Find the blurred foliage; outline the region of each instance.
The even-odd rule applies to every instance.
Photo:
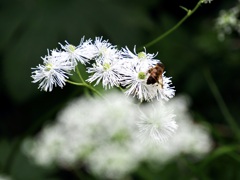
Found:
[[[31,68],[41,63],[41,56],[47,55],[47,48],[52,49],[58,47],[58,42],[62,43],[66,40],[70,43],[77,45],[82,37],[91,38],[101,36],[120,47],[127,46],[131,49],[135,46],[140,47],[157,37],[177,23],[186,13],[178,7],[181,5],[191,9],[197,1],[184,0],[180,1],[152,0],[145,1],[133,0],[129,1],[125,0],[71,0],[67,1],[63,0],[0,0],[0,61],[1,73],[0,78],[1,86],[0,90],[2,106],[1,111],[0,140],[0,169],[14,179],[75,179],[79,176],[72,172],[66,172],[61,169],[43,169],[32,164],[20,151],[18,142],[23,138],[36,134],[49,119],[53,119],[56,113],[68,100],[80,95],[84,90],[80,88],[76,90],[74,86],[68,85],[62,90],[57,88],[51,93],[42,92],[37,89],[37,85],[31,83]],[[188,94],[192,100],[191,110],[196,121],[204,123],[210,127],[216,148],[209,156],[199,162],[189,161],[185,156],[157,170],[146,166],[140,167],[133,176],[139,179],[186,179],[240,179],[240,150],[239,141],[232,131],[216,101],[204,75],[204,70],[209,70],[230,112],[239,125],[240,119],[239,106],[240,78],[239,74],[240,64],[240,39],[238,35],[228,36],[225,41],[220,42],[214,29],[214,21],[220,10],[230,8],[235,5],[236,0],[215,0],[210,4],[204,5],[178,29],[172,34],[153,46],[147,49],[147,52],[152,53],[158,52],[158,57],[166,66],[167,75],[173,77],[173,81],[177,94]],[[83,168],[81,177],[93,179]],[[223,153],[219,154],[219,148],[224,149]]]

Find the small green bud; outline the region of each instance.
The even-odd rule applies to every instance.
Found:
[[[46,71],[50,71],[52,68],[52,64],[46,64],[45,69]]]
[[[69,52],[74,52],[76,49],[77,48],[73,45],[68,45],[68,48]]]
[[[145,52],[141,52],[139,53],[138,54],[138,58],[141,59],[146,57],[146,53]]]
[[[105,62],[103,65],[104,70],[107,71],[109,68],[110,70],[111,65],[110,67],[110,64]]]
[[[146,78],[146,74],[143,72],[139,72],[138,74],[138,78],[142,80],[144,80]]]

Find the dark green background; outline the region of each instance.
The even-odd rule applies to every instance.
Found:
[[[120,48],[126,46],[133,50],[134,44],[139,48],[157,37],[176,24],[186,14],[179,6],[193,8],[197,1],[189,0],[171,1],[161,0],[70,0],[0,0],[0,7],[0,94],[1,99],[0,144],[0,172],[8,174],[14,179],[77,179],[76,174],[59,168],[45,169],[34,165],[19,151],[20,143],[24,138],[34,136],[49,119],[54,119],[55,114],[69,100],[82,94],[83,89],[68,84],[64,89],[56,88],[50,93],[42,92],[37,89],[38,85],[31,83],[31,68],[43,62],[40,57],[47,54],[47,50],[59,47],[58,42],[64,43],[65,39],[72,44],[77,45],[82,37],[91,38],[101,36]],[[199,162],[191,161],[191,157],[183,156],[175,161],[171,162],[162,169],[156,171],[143,165],[131,177],[139,179],[187,179],[240,179],[240,150],[239,141],[227,122],[225,117],[214,96],[208,83],[209,77],[204,73],[209,71],[230,112],[239,125],[240,119],[239,105],[240,79],[239,75],[240,65],[240,42],[239,35],[235,33],[227,37],[225,41],[221,42],[217,39],[217,33],[214,28],[214,22],[221,9],[228,9],[234,6],[238,1],[215,0],[210,4],[202,5],[184,24],[173,33],[152,47],[147,48],[147,52],[152,53],[158,52],[158,57],[166,66],[167,76],[172,76],[173,83],[176,88],[176,94],[188,94],[192,100],[190,111],[196,122],[203,123],[210,127],[215,149],[209,156]],[[95,179],[82,169],[81,169],[85,178]]]

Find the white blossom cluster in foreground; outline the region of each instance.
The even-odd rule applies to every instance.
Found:
[[[69,103],[67,107],[60,112],[57,117],[55,123],[47,125],[37,137],[24,142],[24,151],[39,164],[45,166],[52,164],[56,164],[64,168],[78,168],[80,164],[88,169],[90,173],[101,178],[117,179],[121,178],[123,179],[136,170],[143,161],[152,164],[162,165],[183,153],[199,158],[203,156],[211,150],[211,140],[207,130],[202,125],[194,124],[187,110],[187,100],[183,97],[176,97],[170,101],[164,103],[164,107],[162,102],[156,101],[139,106],[133,103],[132,99],[127,98],[120,93],[112,92],[105,96],[107,101],[97,98],[79,98]],[[156,141],[163,143],[155,143]]]
[[[156,59],[154,54],[146,53],[146,50],[142,52],[137,53],[135,48],[133,53],[126,47],[119,50],[115,46],[99,37],[96,37],[94,40],[90,39],[86,40],[82,39],[79,45],[75,46],[68,43],[64,44],[60,44],[61,48],[48,51],[48,55],[42,57],[43,63],[34,68],[32,73],[33,83],[39,83],[39,89],[47,91],[52,91],[54,86],[64,87],[71,74],[79,63],[84,66],[86,66],[86,72],[89,73],[89,77],[85,80],[90,83],[95,82],[95,85],[101,83],[104,89],[108,89],[115,87],[123,87],[127,95],[131,95],[136,97],[141,101],[151,101],[154,99],[162,99],[167,100],[173,97],[176,91],[171,86],[171,78],[165,76],[165,72],[159,74],[161,77],[161,83],[147,83],[147,80],[151,74],[149,73],[149,69],[155,67],[157,63],[161,63],[160,60]]]

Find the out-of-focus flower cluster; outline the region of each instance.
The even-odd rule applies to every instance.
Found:
[[[11,178],[9,176],[3,175],[0,174],[0,180],[11,180]]]
[[[217,17],[215,25],[218,33],[218,37],[220,40],[224,40],[226,35],[230,35],[231,33],[235,32],[239,34],[240,34],[240,21],[239,17],[240,9],[240,1],[238,1],[237,5],[234,7],[230,9],[226,10],[221,10],[218,17]]]
[[[150,104],[149,103],[139,106],[133,103],[133,100],[128,98],[117,92],[112,92],[105,95],[106,102],[99,98],[79,98],[69,103],[67,107],[60,112],[55,123],[48,125],[39,133],[37,137],[24,142],[24,151],[40,165],[45,165],[56,164],[66,168],[72,168],[76,169],[80,164],[87,168],[93,174],[101,178],[117,179],[126,177],[137,169],[142,162],[164,165],[168,161],[173,159],[183,153],[192,155],[199,158],[203,156],[211,150],[211,140],[207,131],[202,125],[194,124],[191,117],[187,111],[187,100],[183,97],[177,97],[165,103],[157,101]],[[156,141],[165,142],[163,143],[155,143]]]
[[[85,81],[91,83],[95,82],[95,85],[101,83],[104,89],[108,89],[115,87],[122,87],[127,95],[132,95],[137,97],[141,101],[151,101],[154,99],[162,99],[167,100],[175,95],[175,91],[171,85],[172,83],[170,78],[165,76],[165,72],[158,73],[158,77],[155,78],[156,83],[146,83],[150,75],[149,69],[155,67],[157,63],[161,63],[160,60],[156,59],[154,54],[146,53],[146,50],[138,53],[136,53],[136,48],[133,53],[126,47],[119,50],[115,46],[99,37],[96,37],[95,40],[90,39],[86,40],[83,38],[78,46],[71,45],[67,41],[65,45],[60,44],[61,48],[60,50],[56,49],[48,51],[48,55],[42,57],[43,61],[43,65],[38,65],[35,69],[34,67],[32,73],[33,83],[39,83],[39,89],[47,91],[52,91],[54,86],[64,87],[69,77],[74,71],[77,65],[79,64],[86,66],[86,70],[90,77]],[[158,82],[158,78],[161,75],[161,83]]]

